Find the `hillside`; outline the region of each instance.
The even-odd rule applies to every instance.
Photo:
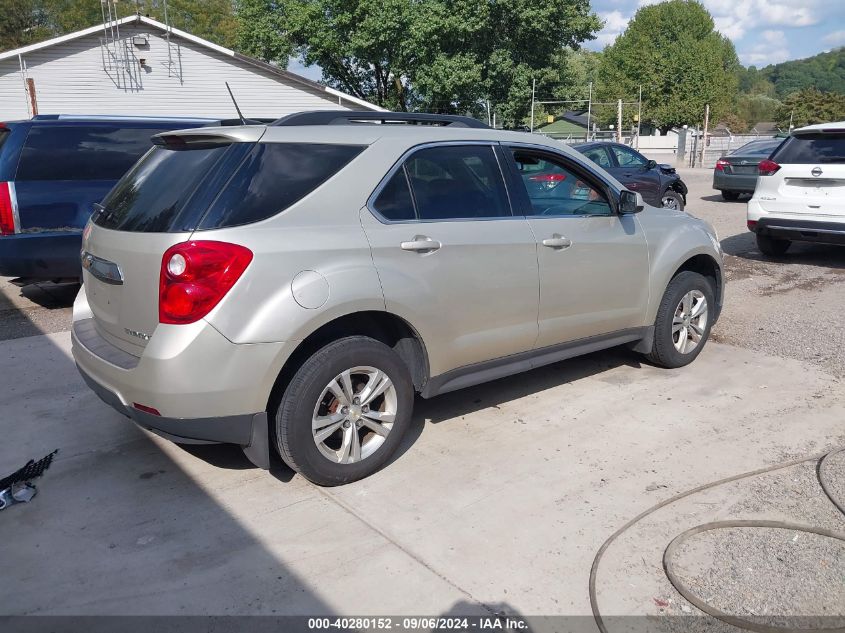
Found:
[[[781,100],[788,95],[805,88],[813,87],[821,91],[845,94],[845,46],[829,52],[822,53],[805,59],[795,60],[767,66],[761,69],[750,66],[740,75],[740,92],[767,94]]]

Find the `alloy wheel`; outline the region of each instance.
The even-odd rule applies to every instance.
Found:
[[[683,354],[688,354],[698,347],[701,342],[707,327],[708,307],[705,295],[700,290],[691,290],[685,294],[676,308],[673,319],[672,328],[672,341],[677,351]]]
[[[347,464],[359,462],[374,454],[384,443],[396,419],[398,398],[395,386],[385,372],[371,366],[361,366],[345,370],[326,385],[317,401],[312,418],[312,436],[317,447],[322,455],[333,462]]]

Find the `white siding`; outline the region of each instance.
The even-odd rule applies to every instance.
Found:
[[[149,25],[132,25],[120,27],[121,40],[125,40],[133,35],[147,35],[149,47],[139,48],[128,42],[129,70],[104,69],[105,49],[101,44],[102,32],[27,53],[23,57],[30,77],[35,81],[39,114],[88,114],[189,116],[235,118],[236,114],[224,82],[228,81],[245,116],[274,118],[296,111],[318,109],[359,108],[350,102],[339,104],[338,99],[320,90],[277,75],[198,44],[172,35],[170,47],[173,62],[172,71],[168,71],[168,45],[163,32]],[[17,58],[0,61],[0,121],[28,118],[27,100]],[[145,67],[139,66],[141,58],[145,59]]]

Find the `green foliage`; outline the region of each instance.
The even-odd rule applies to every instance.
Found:
[[[776,120],[779,127],[783,129],[788,129],[791,120],[795,128],[813,124],[845,120],[845,95],[829,92],[823,92],[810,87],[787,96],[776,112]]]
[[[806,59],[796,60],[768,66],[757,73],[774,86],[774,96],[781,98],[798,91],[808,88],[815,88],[821,91],[845,94],[845,48],[840,48],[829,52],[822,53]]]
[[[639,85],[643,92],[643,121],[664,130],[685,124],[697,124],[703,121],[706,103],[711,107],[711,121],[716,121],[730,111],[736,95],[739,64],[733,44],[715,30],[713,19],[701,3],[695,0],[672,0],[639,9],[623,34],[604,52],[599,73],[599,98],[603,100],[622,98],[627,101],[636,101]]]
[[[4,15],[0,27],[0,50],[8,50],[86,28],[103,22],[103,6],[100,0],[0,0],[0,15]],[[231,47],[236,43],[237,25],[232,0],[168,0],[168,15],[171,25],[224,46]],[[164,22],[164,0],[141,0],[137,6],[142,14]],[[136,10],[136,2],[117,2],[118,18],[134,14]]]
[[[325,83],[385,107],[446,112],[480,112],[489,99],[501,120],[517,123],[529,113],[532,79],[547,93],[568,80],[567,49],[575,49],[583,40],[592,38],[602,25],[584,0],[238,0],[238,13],[241,23],[239,43],[244,52],[283,65],[291,52],[301,55],[305,63],[320,65]]]
[[[781,105],[780,101],[764,94],[740,94],[737,99],[734,114],[745,122],[749,127],[761,121],[774,121],[776,117],[776,111]]]

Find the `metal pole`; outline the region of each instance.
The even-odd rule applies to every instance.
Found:
[[[701,149],[700,162],[700,167],[704,167],[704,160],[707,143],[707,139],[709,119],[709,103],[705,107],[705,115],[703,132]]]
[[[641,129],[641,123],[642,101],[642,87],[640,84],[639,89],[638,111],[637,120],[637,125],[636,148],[639,152],[639,145]]]
[[[589,141],[590,137],[591,114],[592,96],[592,87],[593,85],[591,81],[589,84],[588,111],[587,112],[587,123],[586,138],[585,140]]]
[[[533,133],[534,123],[534,115],[535,99],[536,79],[532,79],[532,87],[531,104],[530,127],[530,132]]]
[[[616,135],[618,143],[622,143],[622,101],[623,100],[619,99],[617,105],[617,128]]]

